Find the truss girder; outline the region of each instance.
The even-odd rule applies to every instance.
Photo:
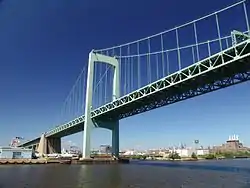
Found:
[[[202,77],[207,75],[205,74],[210,74],[224,67],[230,66],[230,64],[239,63],[243,60],[250,55],[250,50],[249,39],[235,46],[212,56],[182,70],[166,77],[142,88],[131,93],[113,102],[107,104],[91,112],[93,118],[111,111],[121,107],[126,106],[130,103],[134,102],[143,98],[148,98],[149,95],[152,95],[158,92],[163,92],[161,91],[169,92],[170,88],[174,88],[178,87],[178,85],[190,80],[194,81],[198,77]],[[119,118],[123,118],[122,114]]]
[[[138,114],[147,111],[177,102],[191,98],[197,96],[211,92],[223,88],[245,81],[250,80],[250,72],[245,72],[247,73],[240,73],[231,77],[218,81],[215,83],[208,84],[203,87],[201,87],[194,89],[187,89],[186,91],[177,93],[174,95],[170,96],[166,96],[165,99],[164,99],[153,101],[147,105],[136,108],[131,111],[121,114],[120,118],[123,118]]]
[[[17,146],[20,147],[28,147],[36,144],[39,143],[40,139],[40,137],[38,137],[32,140],[30,140],[19,145]]]
[[[101,118],[108,119],[118,118],[120,119],[147,111],[156,108],[170,104],[196,96],[220,89],[235,84],[249,80],[250,60],[249,61],[250,51],[250,39],[248,39],[210,57],[196,63],[175,73],[163,78],[144,87],[96,109],[91,112],[92,118],[103,119]],[[84,115],[77,118],[46,133],[47,138],[78,125],[84,123]]]

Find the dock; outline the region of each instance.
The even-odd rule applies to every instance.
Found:
[[[47,164],[47,161],[44,159],[0,159],[0,165],[16,164]]]
[[[90,158],[88,159],[0,159],[0,165],[11,165],[16,164],[14,165],[19,165],[23,164],[23,165],[44,164],[74,164],[78,165],[97,164],[127,164],[129,163],[129,159],[117,159],[117,160],[110,158]]]

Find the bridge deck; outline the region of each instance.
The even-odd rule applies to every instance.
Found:
[[[250,40],[248,39],[234,46],[212,56],[196,63],[192,65],[153,83],[131,93],[101,107],[92,111],[91,115],[96,120],[106,120],[116,118],[120,119],[167,105],[193,97],[220,89],[228,86],[246,81],[250,79],[249,75],[250,67]],[[63,137],[83,130],[84,116],[82,116],[70,122],[54,129],[48,132],[47,136]]]

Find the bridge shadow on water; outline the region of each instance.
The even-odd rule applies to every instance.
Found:
[[[250,166],[249,164],[249,168],[243,167],[230,166],[230,163],[228,166],[224,166],[209,164],[200,164],[198,160],[198,162],[191,162],[173,161],[138,161],[134,160],[130,162],[132,163],[130,164],[134,164],[142,166],[150,166],[163,167],[176,168],[180,168],[194,170],[205,170],[220,171],[225,172],[244,173],[249,173],[250,175]],[[248,166],[247,164],[246,166]]]

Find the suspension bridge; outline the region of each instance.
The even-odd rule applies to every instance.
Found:
[[[90,157],[90,142],[91,132],[93,128],[102,127],[112,131],[112,152],[114,156],[119,156],[119,120],[131,116],[180,101],[230,86],[236,84],[244,82],[250,79],[250,35],[247,2],[243,0],[227,7],[187,23],[148,37],[128,43],[104,49],[96,50],[92,50],[89,54],[88,65],[84,67],[63,105],[60,116],[60,122],[57,126],[42,134],[42,136],[21,144],[20,147],[31,147],[35,146],[40,153],[45,153],[60,152],[61,146],[61,138],[75,133],[83,131],[83,158]]]

